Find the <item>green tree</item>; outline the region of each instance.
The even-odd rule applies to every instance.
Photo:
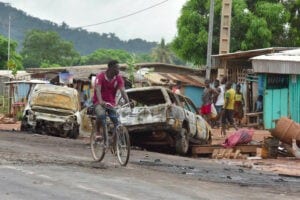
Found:
[[[127,63],[127,70],[126,70],[129,77],[128,77],[132,85],[133,88],[134,86],[135,80],[135,76],[134,76],[136,72],[137,67],[136,66],[136,61],[135,56],[131,56],[131,58],[127,60],[126,65]]]
[[[97,50],[91,54],[83,57],[81,60],[81,64],[84,65],[103,64],[107,64],[111,59],[117,60],[121,63],[124,63],[131,58],[131,54],[123,50],[105,49],[99,49]]]
[[[263,48],[273,46],[287,46],[287,44],[291,45],[291,31],[294,31],[295,35],[300,32],[293,28],[297,23],[293,24],[289,22],[291,16],[289,8],[294,7],[290,5],[286,5],[278,0],[253,1],[239,0],[234,0],[232,7],[231,34],[230,43],[230,53],[239,50],[246,50],[258,48]],[[186,61],[196,64],[205,64],[206,60],[208,34],[209,8],[210,0],[190,0],[183,6],[181,14],[177,22],[178,33],[172,44],[172,48],[178,56]],[[222,0],[215,0],[214,21],[213,42],[212,46],[213,54],[218,54],[219,46],[220,23],[222,4]],[[290,30],[286,27],[291,24]],[[300,0],[295,0],[299,2]]]
[[[23,47],[21,54],[23,57],[23,63],[25,67],[40,67],[42,63],[49,63],[49,65],[56,64],[62,66],[69,66],[74,65],[79,63],[80,57],[78,52],[76,52],[72,43],[67,41],[62,40],[56,32],[50,31],[30,30],[26,35],[24,40]]]
[[[16,51],[17,46],[17,42],[16,42],[12,40],[10,42],[10,59],[8,62],[8,39],[1,35],[0,36],[0,69],[7,69],[13,66],[13,67],[15,70],[19,70],[23,69],[22,64],[22,58]]]
[[[166,44],[164,39],[161,39],[160,45],[159,43],[155,48],[153,48],[152,52],[152,56],[155,62],[166,63],[173,63],[172,57],[172,53],[170,49]]]

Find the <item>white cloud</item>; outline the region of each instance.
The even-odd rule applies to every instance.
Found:
[[[79,27],[87,25],[94,24],[130,14],[140,10],[162,2],[164,0],[79,0],[7,0],[3,0],[6,2],[11,3],[11,6],[21,10],[32,16],[51,21],[60,24],[63,22],[67,23],[71,27]],[[158,6],[137,14],[117,21],[86,28],[88,31],[92,31],[100,33],[107,33],[111,32],[116,34],[120,38],[124,40],[139,38],[151,41],[160,41],[161,38],[165,38],[167,42],[170,42],[176,34],[177,30],[176,26],[176,22],[180,14],[181,8],[187,0],[170,0]]]

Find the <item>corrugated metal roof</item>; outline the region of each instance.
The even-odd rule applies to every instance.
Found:
[[[73,74],[74,79],[86,81],[90,80],[88,79],[90,74],[96,74],[107,69],[107,64],[103,64],[101,65],[97,65],[75,66],[64,67],[48,68],[26,68],[27,72],[35,74],[48,73],[58,73],[63,71],[67,71]],[[174,65],[162,63],[137,63],[136,66],[140,68],[151,68],[160,67],[163,69],[169,69],[166,71],[169,71],[184,74],[189,73],[194,75],[200,73],[201,71],[197,69],[194,69],[190,67]],[[120,64],[120,68],[122,75],[126,76],[126,71],[127,65],[125,64]],[[135,76],[136,80],[141,80],[140,76]]]
[[[252,61],[253,71],[257,73],[264,73],[295,74],[300,74],[300,48],[297,49],[284,51],[277,53],[270,54],[258,56],[251,58]]]
[[[264,54],[268,53],[277,52],[290,49],[294,49],[294,47],[271,47],[269,48],[257,49],[244,51],[230,52],[232,53],[222,54],[212,55],[213,59],[214,57],[221,58],[228,58],[226,59],[233,58],[252,57],[255,56]]]
[[[175,85],[177,81],[179,81],[184,85],[189,85],[201,87],[205,87],[204,80],[204,78],[202,77],[197,76],[193,75],[181,75],[173,73],[166,73],[150,72],[152,73],[145,74],[145,78],[149,81],[155,84],[160,85]]]
[[[0,76],[10,78],[14,78],[19,79],[23,78],[27,76],[30,77],[30,74],[25,71],[17,71],[16,77],[15,78],[12,74],[12,71],[10,70],[0,70]]]

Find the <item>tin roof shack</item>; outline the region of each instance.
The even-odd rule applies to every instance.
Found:
[[[16,115],[21,114],[21,113],[24,109],[27,103],[30,94],[35,85],[40,84],[46,84],[50,83],[47,81],[37,80],[31,79],[33,80],[21,80],[5,82],[5,86],[6,85],[10,88],[9,97],[10,100],[8,104],[8,113],[13,117],[17,118],[18,116]]]
[[[25,71],[18,71],[15,77],[14,75],[13,75],[11,70],[0,70],[0,107],[1,113],[11,115],[12,109],[11,110],[12,107],[11,106],[14,101],[14,97],[16,97],[15,92],[19,91],[21,89],[14,85],[8,85],[4,83],[14,80],[30,80],[30,74]]]
[[[253,67],[253,72],[258,74],[262,82],[263,90],[263,120],[265,128],[270,129],[275,127],[275,120],[276,120],[284,116],[289,117],[294,121],[300,123],[300,54],[300,48],[296,49],[283,51],[276,53],[272,53],[260,56],[255,57],[251,59]]]
[[[188,74],[166,73],[152,72],[150,73],[144,75],[144,76],[148,81],[150,85],[157,86],[164,86],[168,88],[172,87],[173,86],[177,86],[178,82],[180,85],[180,93],[190,98],[196,106],[198,109],[202,104],[202,96],[205,85],[204,82],[204,78],[194,74]]]
[[[235,83],[241,83],[241,90],[244,95],[245,103],[245,112],[250,113],[255,112],[255,102],[259,94],[260,88],[260,81],[258,77],[253,73],[253,69],[252,64],[250,58],[257,56],[289,49],[285,47],[274,47],[270,48],[259,49],[246,51],[240,51],[232,53],[224,54],[212,55],[212,68],[218,70],[218,79],[224,76],[227,76],[229,80]],[[248,123],[247,120],[246,118],[246,123]]]

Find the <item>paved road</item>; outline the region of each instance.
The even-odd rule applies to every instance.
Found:
[[[285,199],[293,200],[299,199],[300,192],[299,179],[291,178],[283,178],[273,174],[254,171],[250,169],[232,166],[222,163],[218,163],[203,159],[193,159],[141,151],[133,151],[129,165],[125,167],[120,167],[112,155],[107,156],[102,164],[91,161],[90,150],[86,141],[74,140],[45,136],[0,132],[0,200],[35,200],[48,199],[62,200],[86,199],[90,200],[97,199],[128,200],[177,199],[193,199],[197,200],[206,199],[218,200],[250,199],[270,199],[274,200]]]

